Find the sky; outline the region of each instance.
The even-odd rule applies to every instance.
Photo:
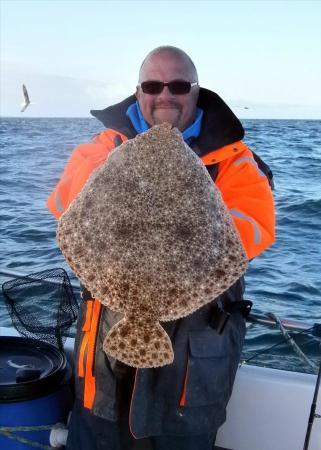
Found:
[[[321,1],[262,1],[258,0],[246,1],[198,1],[188,0],[158,1],[58,0],[54,1],[0,0],[1,45],[0,50],[0,116],[53,117],[89,117],[89,110],[104,108],[134,93],[140,64],[148,52],[159,45],[173,45],[181,48],[189,54],[198,69],[200,85],[214,91],[222,97],[240,118],[321,119]],[[32,103],[24,113],[20,112],[23,82],[27,86]]]

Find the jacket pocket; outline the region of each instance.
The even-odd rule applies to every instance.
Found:
[[[215,330],[209,329],[202,331],[193,331],[189,333],[189,352],[183,392],[180,404],[180,406],[193,407],[198,406],[215,405],[219,408],[225,408],[230,397],[239,361],[245,333],[244,320],[242,317],[235,319],[231,317],[222,335],[219,335]]]

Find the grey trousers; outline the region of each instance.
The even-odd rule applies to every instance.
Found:
[[[82,406],[79,401],[76,401],[73,409],[69,426],[69,430],[66,450],[213,450],[215,441],[216,433],[210,435],[176,436],[157,436],[140,439],[135,439],[129,431],[128,416],[122,420],[117,422],[109,421],[93,415],[90,411]]]

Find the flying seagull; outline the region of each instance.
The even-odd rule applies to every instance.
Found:
[[[23,103],[21,105],[21,112],[24,112],[29,105],[30,103],[30,101],[27,89],[25,85],[23,83],[22,87],[23,91]]]

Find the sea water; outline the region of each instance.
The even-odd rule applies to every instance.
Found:
[[[277,222],[276,243],[257,258],[251,262],[247,274],[246,298],[254,302],[253,310],[257,313],[272,312],[283,318],[301,320],[312,324],[321,323],[321,121],[275,120],[244,120],[243,125],[246,131],[245,141],[271,168],[274,175]],[[46,200],[57,182],[74,147],[80,143],[89,142],[93,136],[103,130],[103,126],[93,118],[3,118],[0,125],[1,139],[1,174],[0,195],[1,203],[0,228],[0,268],[27,274],[51,268],[64,267],[73,281],[77,282],[59,250],[55,239],[56,221],[46,208]],[[268,347],[279,343],[282,339],[278,329],[255,325],[248,330],[243,356],[246,359]],[[309,371],[309,367],[296,358],[288,344],[284,343],[256,359],[260,364],[296,370]],[[317,339],[309,334],[294,335],[297,342],[311,358],[317,361],[320,357],[320,347]],[[0,297],[0,326],[10,326],[11,322],[2,297]],[[0,283],[10,278],[1,276]]]

